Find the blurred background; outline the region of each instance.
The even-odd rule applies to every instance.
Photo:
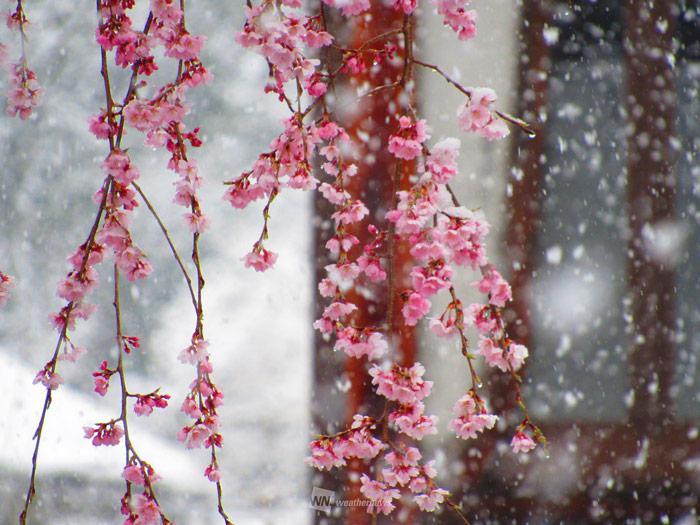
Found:
[[[465,86],[492,86],[499,95],[498,108],[525,118],[537,132],[535,139],[513,131],[509,140],[496,143],[458,133],[454,113],[464,97],[432,72],[420,72],[416,105],[432,127],[432,142],[449,135],[462,139],[461,175],[454,188],[465,206],[483,210],[492,226],[489,253],[513,286],[515,300],[508,314],[511,334],[530,348],[531,357],[524,378],[529,407],[550,441],[549,458],[541,451],[519,459],[507,447],[519,414],[504,418],[502,427],[474,442],[458,442],[446,428],[452,405],[468,388],[468,372],[457,347],[422,330],[400,336],[404,355],[422,361],[435,385],[427,410],[440,416],[440,435],[424,441],[424,456],[438,461],[440,484],[454,493],[473,523],[697,523],[700,488],[700,223],[700,80],[700,5],[691,0],[472,1],[479,14],[478,38],[461,43],[425,3],[418,16],[419,58],[438,65]],[[273,98],[261,96],[268,71],[261,58],[234,45],[232,35],[244,22],[240,6],[205,0],[192,0],[187,20],[190,31],[209,35],[204,60],[216,77],[211,85],[192,92],[193,111],[187,122],[203,129],[204,145],[194,153],[207,182],[202,197],[213,226],[202,239],[207,332],[217,380],[227,397],[222,414],[224,501],[231,517],[239,524],[371,523],[365,514],[335,508],[329,516],[307,508],[312,486],[353,494],[353,477],[365,467],[354,464],[350,477],[312,474],[302,463],[311,433],[340,431],[355,410],[372,411],[375,402],[361,374],[312,333],[318,268],[323,266],[322,243],[327,230],[326,210],[308,194],[288,192],[274,202],[269,247],[280,254],[276,268],[262,276],[244,268],[239,259],[259,236],[261,206],[236,211],[221,200],[223,182],[246,170],[275,135],[285,114]],[[50,355],[56,340],[47,316],[61,306],[54,289],[68,268],[64,258],[84,240],[94,212],[90,197],[100,183],[104,149],[87,130],[87,118],[101,107],[102,99],[92,9],[69,1],[35,1],[30,3],[29,61],[46,89],[43,105],[27,123],[4,117],[0,121],[0,269],[16,277],[12,300],[0,314],[0,523],[15,523],[26,491],[35,428],[45,391],[30,382]],[[136,212],[135,238],[156,268],[150,279],[125,287],[125,332],[142,337],[142,349],[127,360],[129,383],[146,392],[159,386],[173,397],[170,409],[134,421],[135,447],[162,475],[163,504],[177,523],[216,523],[213,488],[201,475],[208,461],[202,451],[187,451],[173,438],[185,419],[178,411],[193,369],[176,361],[193,327],[186,290],[153,219],[142,208]],[[117,396],[97,397],[89,374],[105,359],[116,358],[108,266],[103,267],[97,313],[73,338],[89,351],[78,365],[61,365],[65,381],[49,412],[40,454],[34,524],[118,523],[122,449],[96,449],[82,437],[82,427],[118,413]],[[125,139],[142,174],[141,182],[185,255],[189,239],[173,199],[165,155],[140,146],[142,137],[134,132]],[[351,88],[345,106],[352,133],[389,133],[381,117],[386,100],[358,106]],[[501,376],[484,374],[486,396],[498,413],[514,409],[512,394]],[[424,515],[403,507],[388,523],[460,523],[452,514]],[[366,179],[377,218],[386,207],[386,195]],[[465,274],[458,288],[465,301],[478,300],[470,284],[477,276]],[[368,163],[368,173],[381,167],[381,151]],[[365,308],[381,315],[381,297]],[[115,73],[114,85],[125,86],[126,78]],[[15,44],[5,29],[1,41]],[[175,72],[159,71],[166,82]]]

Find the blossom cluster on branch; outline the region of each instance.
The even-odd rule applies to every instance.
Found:
[[[474,326],[480,335],[478,350],[487,364],[511,375],[514,395],[525,416],[511,440],[514,452],[527,452],[545,439],[531,420],[521,397],[519,372],[529,352],[509,338],[500,311],[511,298],[510,286],[489,261],[484,247],[489,226],[482,214],[462,207],[449,185],[458,174],[459,139],[447,138],[429,147],[429,126],[408,103],[396,109],[395,131],[383,146],[393,155],[396,169],[413,169],[409,190],[394,188],[394,207],[386,213],[384,224],[366,224],[369,212],[367,204],[349,190],[351,180],[358,175],[357,157],[363,146],[353,142],[335,113],[328,87],[374,68],[379,70],[385,61],[403,60],[402,75],[392,82],[364,87],[358,96],[373,96],[383,90],[395,90],[410,99],[414,67],[418,66],[438,73],[466,96],[456,113],[458,128],[492,140],[508,136],[508,122],[530,132],[525,123],[495,109],[496,94],[492,89],[463,87],[437,67],[415,58],[413,29],[416,0],[394,0],[392,7],[403,14],[403,24],[366,40],[358,49],[343,46],[327,25],[326,6],[338,8],[344,17],[361,17],[371,6],[368,0],[341,2],[324,0],[315,13],[305,15],[299,0],[263,1],[257,5],[248,4],[246,24],[235,40],[264,57],[271,73],[264,91],[273,93],[291,111],[282,131],[249,170],[229,182],[225,198],[237,209],[264,198],[262,232],[249,253],[242,258],[247,266],[261,272],[273,267],[278,255],[267,248],[271,202],[285,189],[317,190],[333,207],[334,232],[325,245],[334,262],[325,267],[327,275],[319,284],[319,294],[329,302],[314,327],[326,337],[335,339],[334,351],[342,351],[351,359],[363,359],[377,394],[385,400],[382,415],[355,414],[348,428],[332,435],[322,435],[312,441],[308,464],[322,470],[347,466],[350,459],[362,459],[370,470],[360,477],[360,491],[370,502],[367,512],[390,514],[403,489],[409,491],[420,510],[434,511],[443,503],[460,512],[434,480],[437,474],[433,462],[423,462],[419,449],[410,444],[438,431],[436,416],[426,415],[424,402],[433,384],[423,379],[425,369],[418,361],[409,367],[399,365],[390,347],[395,329],[390,309],[397,298],[405,326],[413,327],[426,316],[431,330],[441,337],[458,339],[472,379],[472,388],[456,402],[450,428],[463,440],[494,427],[499,416],[490,413],[478,390],[481,386],[465,331]],[[349,290],[373,284],[387,286],[390,308],[385,326],[358,325],[359,305],[350,300]],[[468,0],[436,0],[436,7],[445,24],[464,41],[476,35],[476,12],[467,9]],[[487,298],[483,304],[462,305],[452,282],[459,268],[480,272],[482,278],[474,284]],[[413,261],[409,288],[397,289],[391,274],[396,242],[406,241]],[[440,315],[430,319],[433,298],[443,291],[452,299]],[[361,243],[355,232],[366,227],[370,241]],[[326,49],[317,60],[314,49]],[[382,177],[392,177],[392,173],[377,173]]]
[[[199,237],[210,222],[203,212],[198,193],[202,180],[195,160],[190,157],[190,148],[200,147],[199,128],[189,129],[184,120],[191,110],[187,100],[188,91],[210,81],[212,77],[199,59],[206,37],[192,34],[186,28],[184,0],[150,0],[148,13],[142,31],[134,28],[135,0],[97,0],[98,24],[94,34],[101,58],[105,106],[86,123],[96,138],[105,141],[109,150],[102,164],[103,180],[93,199],[97,207],[96,216],[86,239],[69,258],[70,270],[58,287],[58,296],[65,301],[64,306],[50,318],[59,335],[53,356],[37,374],[35,380],[47,389],[43,412],[37,429],[30,484],[20,522],[26,523],[35,488],[38,449],[52,393],[64,382],[57,369],[59,361],[74,362],[87,351],[73,343],[72,336],[78,320],[88,320],[96,306],[87,302],[88,295],[98,286],[98,266],[109,257],[113,266],[115,336],[118,352],[116,363],[103,360],[93,375],[95,393],[103,397],[116,381],[121,403],[119,416],[85,427],[85,436],[96,446],[124,446],[126,461],[122,475],[126,484],[120,507],[126,525],[170,524],[158,500],[154,484],[161,478],[149,463],[139,455],[129,429],[129,405],[137,416],[148,416],[156,409],[167,409],[171,396],[156,389],[145,394],[128,389],[124,361],[142,345],[137,336],[124,334],[120,297],[121,275],[131,282],[147,278],[153,270],[144,250],[139,247],[131,231],[136,209],[144,203],[163,232],[164,239],[182,273],[192,300],[194,316],[194,328],[190,343],[180,356],[181,361],[194,367],[194,379],[190,385],[180,410],[192,420],[177,435],[187,448],[210,447],[208,463],[202,474],[216,485],[219,512],[226,523],[231,523],[222,505],[222,491],[216,450],[223,445],[217,411],[223,401],[223,395],[212,379],[213,367],[204,334],[202,292],[204,281],[199,256]],[[175,174],[173,202],[185,208],[183,224],[192,234],[192,263],[196,276],[192,278],[160,217],[138,183],[140,174],[122,140],[129,130],[143,132],[146,147],[164,149],[169,153],[168,168]],[[115,99],[110,78],[110,57],[115,66],[131,70],[131,75],[122,100]],[[159,47],[165,59],[173,59],[177,71],[175,79],[159,86],[156,73],[160,68],[154,54]],[[3,275],[0,300],[5,301],[10,280]]]
[[[6,113],[11,116],[17,116],[23,120],[28,119],[34,108],[40,104],[43,90],[39,83],[36,75],[29,66],[25,45],[27,38],[26,31],[29,24],[29,20],[24,9],[22,0],[17,0],[15,8],[7,15],[6,24],[9,29],[19,35],[21,54],[17,61],[11,62],[8,57],[8,47],[0,42],[0,66],[8,73],[8,84]]]
[[[416,67],[439,74],[466,97],[455,113],[459,129],[492,140],[507,136],[510,124],[530,133],[525,123],[496,109],[496,95],[492,89],[463,87],[436,66],[415,57],[414,25],[417,0],[393,0],[390,4],[403,22],[353,48],[342,44],[327,24],[329,7],[350,21],[362,18],[372,6],[371,0],[325,0],[309,15],[300,0],[266,0],[245,6],[246,24],[234,37],[239,44],[262,55],[270,72],[264,89],[290,110],[281,130],[249,170],[227,183],[225,198],[236,209],[263,200],[261,233],[243,259],[244,265],[260,272],[271,269],[279,256],[268,248],[272,202],[286,189],[315,190],[331,205],[333,230],[326,246],[332,261],[317,289],[328,304],[313,326],[341,352],[361,362],[384,408],[381,414],[355,414],[346,429],[312,440],[308,464],[322,470],[347,466],[349,460],[362,460],[367,468],[357,481],[372,514],[391,514],[403,493],[410,493],[417,508],[431,513],[445,504],[464,518],[448,491],[438,486],[435,462],[423,458],[418,441],[438,431],[438,418],[426,413],[425,401],[433,387],[421,362],[401,363],[395,354],[393,337],[399,328],[392,313],[408,328],[424,320],[438,336],[458,340],[473,384],[455,403],[449,426],[458,438],[471,439],[495,426],[498,419],[478,392],[482,386],[473,361],[477,358],[464,333],[473,326],[479,334],[478,352],[489,366],[511,375],[513,396],[524,415],[510,442],[515,452],[526,452],[547,441],[529,416],[520,391],[520,372],[529,350],[509,338],[501,312],[511,297],[510,287],[488,259],[485,248],[489,226],[482,214],[462,207],[449,184],[458,176],[459,139],[447,138],[430,145],[430,126],[411,105]],[[111,260],[117,359],[98,358],[99,367],[92,373],[95,393],[104,397],[110,388],[119,390],[120,410],[114,418],[85,426],[84,433],[94,446],[124,446],[124,493],[120,503],[125,525],[170,524],[156,494],[157,472],[138,452],[128,427],[130,411],[141,417],[168,407],[171,395],[159,391],[135,392],[129,389],[124,362],[142,347],[138,336],[126,335],[120,301],[123,276],[129,283],[148,278],[153,268],[131,231],[138,207],[145,205],[158,225],[184,279],[193,305],[194,330],[178,359],[195,370],[179,410],[190,419],[176,435],[186,449],[207,448],[210,454],[202,474],[216,486],[218,512],[227,525],[231,523],[224,509],[217,451],[223,445],[218,411],[225,398],[213,379],[213,363],[204,330],[202,292],[205,283],[199,253],[199,238],[209,225],[198,194],[203,182],[191,150],[200,146],[199,128],[187,126],[189,91],[211,81],[212,75],[199,59],[206,39],[187,30],[184,0],[149,0],[143,29],[135,29],[136,0],[96,0],[98,19],[95,35],[101,58],[104,106],[86,123],[94,136],[109,147],[102,165],[102,180],[94,195],[95,217],[83,243],[68,257],[69,271],[56,290],[64,304],[50,319],[58,334],[55,350],[33,380],[47,390],[36,433],[31,475],[20,523],[26,525],[35,488],[40,441],[53,393],[63,384],[58,362],[73,363],[89,352],[73,340],[78,322],[89,319],[96,307],[87,300],[98,285],[98,266]],[[377,75],[383,83],[361,87],[359,97],[372,97],[383,91],[394,91],[400,101],[389,124],[394,131],[382,147],[391,154],[397,174],[410,170],[409,187],[400,190],[391,172],[376,175],[394,179],[392,204],[383,218],[371,217],[367,203],[352,187],[363,145],[352,139],[334,105],[334,84],[389,65],[399,65],[396,77]],[[147,147],[168,151],[168,168],[174,175],[173,203],[184,208],[183,225],[191,232],[191,265],[188,271],[163,222],[139,184],[140,174],[123,139],[129,132],[140,132]],[[28,66],[24,49],[26,17],[21,0],[7,23],[21,35],[22,59],[10,67],[9,113],[27,119],[37,104],[42,91]],[[461,41],[476,36],[476,12],[467,8],[470,0],[434,0],[437,13]],[[352,291],[373,286],[386,288],[389,299],[387,322],[371,326],[363,322]],[[457,296],[453,282],[460,268],[481,274],[474,284],[486,299],[466,307]],[[410,246],[409,285],[398,284],[393,264],[398,242]],[[109,67],[131,71],[122,99],[115,98]],[[160,68],[168,58],[177,72],[173,80],[159,84]],[[12,278],[0,272],[0,307],[7,301]],[[438,316],[429,317],[439,293],[448,297],[448,304]]]

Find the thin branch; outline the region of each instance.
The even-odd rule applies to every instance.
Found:
[[[27,492],[23,509],[19,517],[20,525],[25,525],[32,500],[36,492],[35,487],[38,462],[38,455],[46,416],[52,400],[52,390],[48,387],[46,394],[39,422],[32,439],[36,441],[32,457],[32,466],[29,486]],[[85,244],[85,252],[79,274],[84,272],[95,241],[95,237],[106,205],[107,196],[111,182],[111,177],[107,177],[103,183],[102,190],[103,194],[98,211]],[[72,301],[64,308],[65,322],[62,328],[55,347],[53,355],[49,363],[51,373],[55,372],[60,349],[67,337],[68,321],[75,305]]]
[[[469,90],[453,79],[447,74],[437,65],[427,63],[414,58],[411,59],[413,63],[433,71],[441,76],[450,84],[471,99],[471,91]],[[528,123],[523,120],[501,111],[496,110],[495,113],[504,120],[516,126],[526,133],[528,136],[532,137],[536,136],[536,133]]]
[[[143,200],[149,210],[158,224],[177,263],[180,268],[187,285],[193,306],[196,312],[198,310],[198,306],[194,291],[192,284],[191,278],[170,236],[168,231],[156,210],[139,185],[134,181],[132,185]]]

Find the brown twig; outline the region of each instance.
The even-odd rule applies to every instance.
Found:
[[[197,301],[192,284],[191,278],[170,236],[168,231],[156,210],[139,185],[134,181],[132,185],[143,200],[149,210],[158,224],[175,259],[181,271],[186,282],[193,306],[197,311]]]
[[[471,99],[471,91],[452,78],[438,66],[424,62],[415,58],[411,58],[413,63],[420,66],[433,71],[443,77],[448,83],[452,85],[466,96]],[[495,113],[504,120],[518,127],[528,135],[532,137],[536,136],[536,133],[528,123],[523,120],[501,111],[496,110]]]

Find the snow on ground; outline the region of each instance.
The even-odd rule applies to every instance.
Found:
[[[116,413],[97,398],[91,399],[69,386],[62,386],[54,394],[45,424],[39,455],[39,473],[44,474],[76,473],[94,478],[114,478],[120,475],[124,462],[123,447],[95,447],[84,437],[82,428],[95,422],[108,421]],[[35,443],[31,438],[38,422],[46,391],[43,387],[31,384],[31,378],[36,372],[7,353],[0,351],[0,368],[3,372],[3,379],[0,383],[0,412],[8,416],[12,423],[4,428],[3,445],[0,449],[0,465],[29,474],[31,466],[31,458]],[[132,432],[137,438],[136,445],[145,457],[149,458],[166,483],[176,486],[187,480],[186,473],[197,470],[195,458],[177,445],[151,433],[144,424],[134,420]],[[193,485],[188,481],[188,489],[204,489],[207,485]]]

